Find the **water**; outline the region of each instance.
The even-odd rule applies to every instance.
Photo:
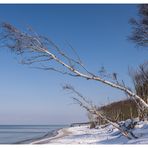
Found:
[[[19,144],[31,143],[31,142],[41,138],[43,138],[55,135],[56,133],[55,131],[61,128],[66,127],[66,125],[0,125],[0,144],[14,144],[21,143]]]

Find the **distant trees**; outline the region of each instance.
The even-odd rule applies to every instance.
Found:
[[[111,120],[115,122],[124,121],[128,119],[132,119],[138,117],[138,107],[136,105],[135,101],[130,99],[127,99],[123,100],[111,103],[107,105],[99,107],[98,110],[103,111],[105,115],[106,116],[111,119]],[[105,122],[103,120],[99,119],[101,120],[100,123],[101,124]]]

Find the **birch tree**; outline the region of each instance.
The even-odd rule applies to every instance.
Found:
[[[76,56],[76,59],[72,58],[69,56],[49,38],[39,35],[35,32],[31,30],[24,32],[18,29],[12,25],[5,22],[1,24],[1,31],[0,35],[1,47],[6,47],[19,56],[20,56],[22,64],[26,64],[30,65],[35,64],[34,68],[37,68],[45,70],[52,70],[63,74],[81,78],[102,83],[105,85],[112,87],[121,91],[128,95],[131,98],[140,102],[145,109],[148,109],[148,105],[144,100],[144,99],[139,96],[130,89],[125,84],[118,81],[117,76],[115,73],[112,75],[112,79],[111,80],[105,79],[105,77],[91,72],[85,67],[80,58],[73,48],[71,46],[71,49],[75,52]],[[48,65],[51,64],[51,66]]]

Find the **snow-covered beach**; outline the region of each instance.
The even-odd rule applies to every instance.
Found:
[[[141,121],[143,122],[138,122],[138,123],[133,131],[133,133],[139,138],[133,138],[130,140],[123,136],[122,135],[119,131],[112,126],[111,125],[103,126],[98,126],[98,128],[96,129],[90,129],[88,125],[82,126],[71,127],[60,129],[55,137],[52,137],[48,138],[33,142],[30,144],[148,144],[148,122],[146,121]]]

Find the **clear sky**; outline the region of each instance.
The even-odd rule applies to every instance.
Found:
[[[137,17],[137,9],[136,5],[103,5],[98,5],[0,5],[0,22],[6,21],[11,23],[17,27],[23,30],[29,25],[38,33],[50,37],[59,45],[63,48],[66,48],[66,52],[72,54],[67,47],[66,41],[70,42],[77,51],[83,61],[90,71],[97,72],[101,66],[104,66],[108,72],[114,72],[118,73],[120,79],[123,79],[127,85],[132,87],[132,84],[128,74],[128,67],[136,68],[139,64],[144,62],[147,58],[147,50],[135,48],[135,45],[128,41],[127,38],[131,31],[131,27],[128,22],[131,17]],[[81,109],[78,105],[73,104],[71,97],[68,93],[62,90],[61,86],[68,82],[72,85],[96,104],[101,105],[117,100],[125,98],[125,97],[121,92],[105,86],[97,82],[85,80],[59,74],[54,72],[31,69],[26,66],[18,64],[16,56],[7,50],[1,48],[0,51],[0,124],[62,124],[74,122],[79,122],[87,120],[86,112]]]

